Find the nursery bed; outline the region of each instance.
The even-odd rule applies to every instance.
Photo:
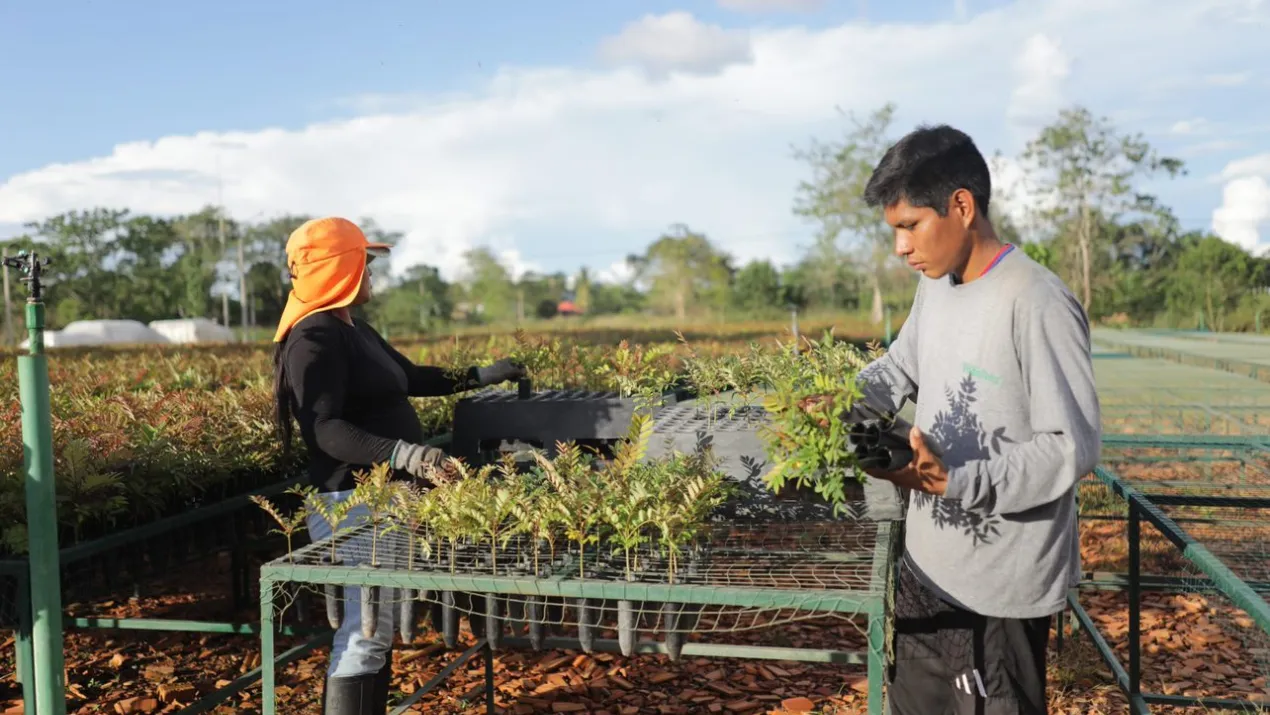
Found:
[[[525,644],[522,632],[537,646],[569,644],[594,652],[605,634],[616,630],[621,649],[631,652],[667,652],[673,661],[682,655],[868,663],[869,713],[882,713],[882,679],[888,636],[885,624],[896,530],[889,522],[844,520],[828,522],[736,523],[710,524],[692,552],[683,555],[672,584],[661,561],[646,552],[628,577],[625,556],[587,552],[581,565],[576,551],[540,556],[539,577],[535,577],[529,546],[514,540],[498,551],[498,569],[492,568],[489,545],[456,550],[452,567],[449,548],[425,532],[409,535],[397,531],[379,535],[376,552],[390,566],[334,567],[325,562],[330,543],[320,541],[267,564],[261,568],[262,623],[271,624],[277,619],[275,599],[291,592],[289,584],[379,587],[381,607],[396,607],[395,595],[402,588],[430,603],[442,603],[481,625],[491,648]],[[864,654],[790,648],[702,643],[709,636],[781,628],[794,621],[835,618],[863,632],[868,644]],[[272,627],[262,627],[264,713],[275,713]],[[367,548],[370,525],[338,534],[339,547]],[[625,629],[658,635],[663,641],[637,640],[617,626],[624,603],[634,616]],[[408,566],[403,557],[413,536],[415,554],[429,553],[419,545],[431,544],[430,554]],[[566,628],[570,637],[558,640]]]

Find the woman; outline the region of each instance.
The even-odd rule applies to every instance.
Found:
[[[340,217],[307,221],[290,235],[286,248],[292,288],[275,337],[275,395],[278,423],[285,449],[291,444],[293,414],[311,456],[307,476],[325,499],[346,500],[354,488],[353,473],[389,461],[397,478],[420,478],[445,457],[440,449],[423,444],[424,434],[418,416],[407,398],[446,395],[523,377],[524,368],[505,359],[486,367],[473,367],[457,380],[440,367],[417,366],[394,349],[368,325],[351,317],[349,308],[371,300],[370,261],[390,248],[385,244],[369,243],[358,226]],[[381,608],[374,638],[362,636],[359,588],[346,589],[342,622],[334,637],[322,711],[327,715],[384,715],[391,674],[391,651],[396,608]],[[314,542],[332,535],[331,527],[311,514],[307,526]],[[365,508],[353,508],[339,529],[348,528],[366,516]],[[369,550],[353,547],[341,554],[347,567]]]

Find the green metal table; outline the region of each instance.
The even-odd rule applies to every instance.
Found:
[[[1089,573],[1067,599],[1079,630],[1086,632],[1129,700],[1129,710],[1136,715],[1149,715],[1152,705],[1262,711],[1248,698],[1159,693],[1146,689],[1156,678],[1144,676],[1143,594],[1150,592],[1203,594],[1209,605],[1205,618],[1236,641],[1241,665],[1270,675],[1270,521],[1270,447],[1261,441],[1220,436],[1124,439],[1104,444],[1103,464],[1081,484],[1081,521],[1123,524],[1123,537],[1108,531],[1127,542],[1126,556],[1103,562],[1106,570]],[[1122,659],[1079,600],[1081,590],[1127,590],[1126,663]],[[1236,626],[1237,615],[1248,620]]]
[[[635,603],[641,612],[662,614],[662,604],[676,604],[680,614],[670,628],[639,622],[640,632],[660,632],[665,642],[636,638],[626,652],[678,652],[685,655],[868,665],[868,713],[884,713],[883,677],[888,663],[894,566],[900,524],[857,519],[809,522],[720,522],[711,525],[695,558],[686,560],[669,584],[654,553],[645,553],[633,580],[628,580],[621,565],[624,555],[587,550],[585,557],[592,571],[581,579],[575,549],[539,566],[537,578],[527,561],[525,544],[514,541],[499,550],[497,570],[490,568],[488,545],[462,548],[452,567],[447,545],[439,543],[430,557],[414,561],[412,569],[399,566],[324,566],[331,545],[328,539],[313,543],[263,566],[260,574],[263,713],[276,714],[274,647],[277,599],[287,585],[379,587],[382,595],[408,588],[430,602],[455,603],[443,594],[486,595],[499,604],[496,630],[485,629],[484,638],[393,712],[403,712],[467,658],[486,653],[487,708],[493,709],[492,650],[527,645],[521,631],[532,632],[531,622],[575,628],[581,612],[591,631],[617,628],[606,616],[620,602]],[[689,631],[704,639],[709,635],[759,627],[778,628],[781,623],[834,616],[853,623],[868,643],[866,652],[684,641]],[[399,529],[378,536],[378,554],[406,553],[406,539],[427,540],[428,534],[408,534]],[[542,649],[583,649],[580,634],[537,641]],[[336,534],[341,555],[360,538],[364,544],[370,524]],[[616,650],[616,642],[587,638],[591,650]],[[392,600],[385,595],[380,607],[387,607]],[[683,645],[671,645],[672,635]]]

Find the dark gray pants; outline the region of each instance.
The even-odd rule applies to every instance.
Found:
[[[895,611],[895,662],[889,672],[888,698],[892,715],[1044,715],[1047,711],[1046,682],[1046,656],[1052,616],[1030,619],[1005,619],[982,616],[947,603],[923,586],[905,557],[899,562]]]

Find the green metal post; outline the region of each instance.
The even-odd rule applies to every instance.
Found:
[[[889,307],[885,307],[884,310],[885,336],[885,347],[889,348],[892,341],[892,326],[891,315]]]
[[[38,715],[65,715],[64,656],[56,498],[53,464],[52,435],[47,357],[44,353],[44,305],[40,296],[39,269],[49,261],[33,255],[6,260],[6,264],[23,270],[30,289],[25,311],[29,341],[29,354],[17,357],[24,447],[26,511],[28,537],[30,601],[34,663],[34,680]]]
[[[29,576],[29,566],[24,565],[16,578],[17,630],[15,634],[15,653],[17,681],[22,685],[24,712],[37,713],[34,677],[34,652],[32,640],[31,624]]]
[[[276,689],[274,621],[274,602],[275,582],[266,578],[260,579],[260,607],[261,673],[260,677],[262,692],[262,715],[276,715]]]

